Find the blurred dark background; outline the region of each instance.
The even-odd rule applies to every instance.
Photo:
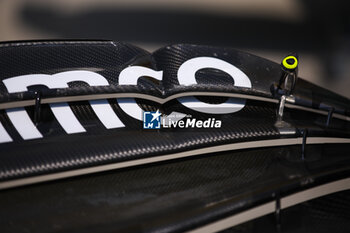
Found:
[[[279,63],[285,54],[295,51],[299,53],[300,61],[300,74],[303,78],[350,98],[350,8],[346,1],[332,0],[193,0],[101,0],[97,1],[89,0],[0,0],[0,40],[55,39],[108,39],[128,42],[140,46],[149,51],[153,51],[162,46],[175,43],[191,43],[232,47],[259,55]]]

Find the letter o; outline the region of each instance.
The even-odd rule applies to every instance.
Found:
[[[242,87],[251,88],[251,84],[250,80],[247,75],[243,73],[240,69],[229,63],[220,59],[211,57],[198,57],[189,60],[183,63],[180,67],[177,74],[178,80],[180,85],[188,86],[197,84],[195,77],[196,72],[202,69],[207,68],[211,68],[220,70],[230,75],[234,81],[235,86]],[[205,103],[201,101],[194,97],[183,97],[178,99],[178,101],[185,106],[189,108],[200,112],[212,114],[227,114],[236,112],[241,110],[245,105],[245,100],[233,98],[229,98],[226,102],[219,104],[211,104]]]

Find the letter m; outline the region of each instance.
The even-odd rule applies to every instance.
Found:
[[[70,71],[58,73],[53,75],[39,74],[24,75],[10,78],[3,80],[4,83],[9,93],[23,92],[28,91],[28,86],[39,85],[44,85],[51,89],[62,88],[69,88],[68,83],[76,81],[81,81],[93,86],[105,86],[109,84],[105,78],[99,74],[89,71],[78,70],[76,71]],[[27,111],[22,107],[18,108],[10,109],[6,110],[8,116],[12,123],[23,139],[28,139],[41,138],[42,136],[29,117]],[[54,103],[49,105],[55,117],[65,131],[69,134],[83,132],[85,132],[85,130],[76,117],[66,102],[61,103]],[[107,100],[95,100],[93,101],[89,101],[92,108],[98,117],[105,126],[107,128],[112,128],[123,127],[124,125],[116,115]]]

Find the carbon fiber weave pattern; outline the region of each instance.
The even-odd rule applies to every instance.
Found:
[[[238,112],[226,114],[211,114],[199,112],[184,106],[176,99],[162,105],[142,99],[136,99],[140,111],[158,110],[167,115],[173,112],[179,112],[197,119],[206,120],[210,118],[221,120],[223,126],[219,129],[166,129],[146,131],[142,129],[142,121],[130,116],[121,108],[116,99],[108,99],[107,103],[112,109],[113,114],[120,119],[125,127],[106,128],[93,110],[88,101],[70,102],[68,106],[85,132],[68,134],[60,124],[47,103],[41,106],[41,119],[33,126],[43,136],[32,140],[24,140],[10,119],[6,110],[0,110],[0,121],[12,142],[0,143],[0,180],[7,180],[43,174],[133,160],[232,143],[261,140],[285,138],[276,127],[276,104],[249,100],[245,100],[245,107]],[[279,79],[281,73],[279,65],[264,59],[232,49],[206,46],[182,45],[169,46],[161,49],[152,54],[129,44],[107,41],[54,41],[50,42],[28,42],[0,43],[0,60],[1,80],[20,75],[33,74],[54,74],[67,71],[82,70],[94,72],[106,78],[110,86],[90,87],[84,82],[77,81],[69,82],[69,88],[49,89],[41,85],[28,86],[29,92],[14,94],[22,101],[39,89],[44,94],[59,96],[119,91],[124,92],[134,91],[156,96],[162,96],[185,91],[202,90],[231,91],[239,89],[243,92],[271,97],[270,85]],[[216,69],[201,69],[195,75],[198,85],[188,86],[178,85],[176,73],[182,63],[191,58],[208,56],[220,59],[233,65],[246,74],[251,80],[252,88],[237,88],[231,76]],[[299,137],[301,131],[307,128],[311,136],[349,137],[349,125],[346,121],[332,120],[331,125],[325,126],[328,117],[295,110],[286,110],[285,119],[296,132],[288,137]],[[163,72],[163,78],[161,82],[144,76],[139,79],[136,86],[121,87],[118,83],[121,70],[131,66],[140,66]],[[225,102],[227,98],[212,96],[197,98],[204,103],[217,104]],[[0,81],[0,92],[5,102],[11,99],[3,83]],[[23,110],[34,123],[35,110],[32,105]],[[339,111],[345,106],[348,100],[339,99],[332,101],[340,104]],[[317,99],[317,92],[312,90],[313,99]],[[338,98],[334,94],[331,99]]]
[[[349,159],[347,151],[348,145],[328,146],[310,146],[309,158],[315,158],[303,163],[294,159],[300,155],[301,146],[295,146],[220,153],[145,166],[141,166],[47,183],[18,188],[11,190],[3,190],[0,194],[0,227],[6,232],[52,232],[169,232],[185,231],[231,215],[261,203],[273,200],[273,194],[277,189],[282,190],[281,195],[285,195],[297,189],[305,189],[336,178],[331,176],[347,171]],[[342,205],[347,199],[338,200],[336,202],[323,205],[320,209],[329,210],[338,203]],[[283,215],[281,219],[288,221],[288,215]],[[309,209],[305,214],[314,210]],[[344,204],[343,211],[347,210]],[[342,216],[346,218],[345,211]],[[272,227],[276,224],[272,221]]]

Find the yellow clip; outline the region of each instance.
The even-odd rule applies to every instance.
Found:
[[[282,63],[285,68],[290,69],[295,69],[298,65],[298,61],[296,57],[294,56],[287,56],[287,57],[283,59]],[[290,64],[286,61],[290,59],[293,59],[294,60],[293,64]]]

